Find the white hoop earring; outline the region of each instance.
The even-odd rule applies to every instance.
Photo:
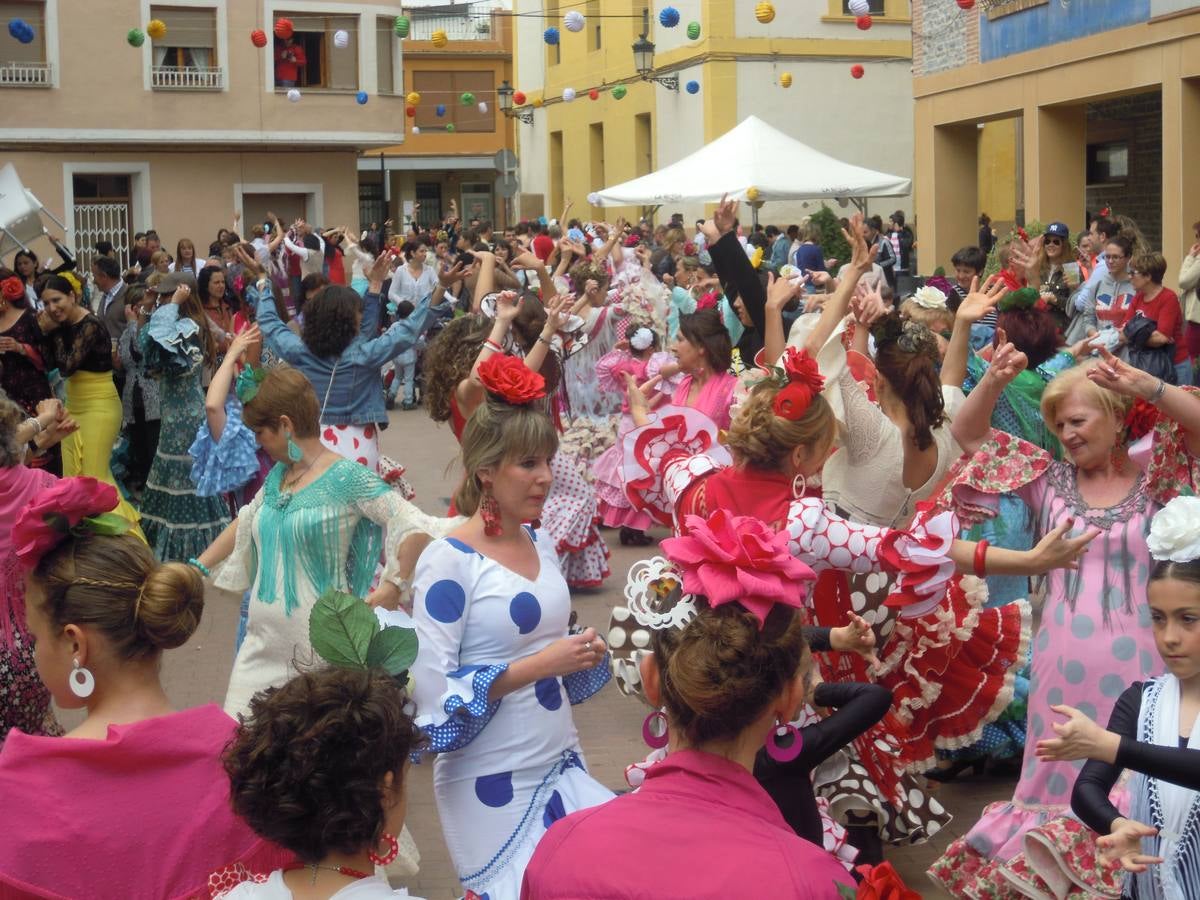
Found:
[[[807,480],[805,475],[801,473],[793,477],[792,486],[792,491],[794,499],[798,499],[802,498],[807,488]],[[796,484],[799,483],[799,488]]]
[[[95,687],[95,678],[89,669],[80,665],[79,661],[76,657],[73,661],[73,670],[69,677],[69,685],[73,694],[81,699],[85,699],[91,696]]]

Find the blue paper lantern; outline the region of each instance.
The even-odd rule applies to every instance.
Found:
[[[545,29],[543,37],[546,44],[553,46],[559,44],[560,38],[560,33],[557,27],[552,26]]]
[[[24,44],[29,44],[34,40],[35,34],[34,29],[26,22],[23,19],[17,18],[9,22],[8,29],[11,36],[15,39]]]
[[[700,90],[700,84],[694,80],[686,82],[685,89],[690,94],[697,94]]]
[[[364,105],[368,103],[369,97],[368,93],[365,91],[359,91],[356,95],[356,100],[359,105]]]
[[[663,27],[670,28],[677,26],[680,21],[680,14],[678,10],[670,5],[661,10],[659,17],[659,21]]]
[[[438,117],[444,117],[446,112],[446,108],[444,104],[438,104],[435,108],[435,112]]]

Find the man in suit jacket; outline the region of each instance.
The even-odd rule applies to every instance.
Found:
[[[92,273],[97,292],[94,313],[104,322],[112,341],[117,342],[126,327],[125,304],[125,297],[127,286],[122,279],[119,263],[114,258],[100,256],[92,264]]]

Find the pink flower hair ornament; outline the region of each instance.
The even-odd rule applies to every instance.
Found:
[[[761,630],[770,611],[777,604],[803,609],[808,595],[807,585],[816,580],[816,573],[789,552],[787,534],[774,531],[758,519],[747,516],[735,516],[719,509],[707,519],[696,515],[687,516],[684,523],[687,533],[683,536],[664,540],[661,547],[681,573],[683,590],[689,594],[704,596],[711,609],[735,601],[757,619]]]
[[[70,536],[93,534],[113,536],[127,533],[133,527],[129,520],[111,511],[118,506],[118,494],[113,486],[89,477],[62,478],[38,494],[18,518],[12,529],[14,552],[21,564],[28,570],[33,570],[44,555]]]

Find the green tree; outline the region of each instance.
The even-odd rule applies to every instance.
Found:
[[[837,259],[839,266],[848,262],[851,257],[851,250],[849,245],[842,235],[840,219],[830,208],[822,204],[821,209],[813,214],[810,221],[820,229],[821,235],[820,241],[823,254],[826,258],[833,257]]]

